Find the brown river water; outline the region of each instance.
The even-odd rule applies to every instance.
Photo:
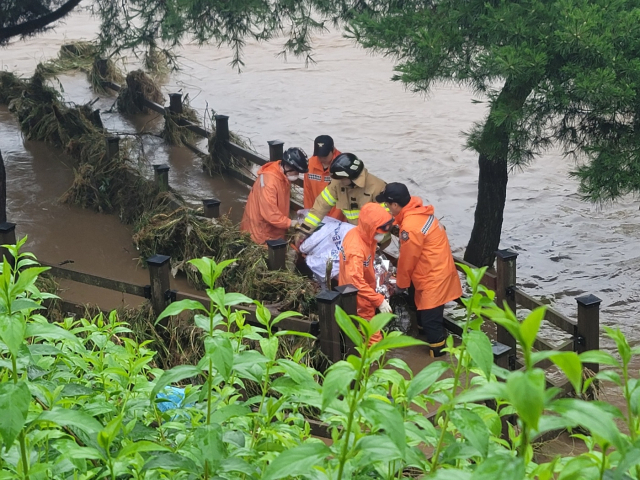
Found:
[[[486,114],[486,104],[472,102],[471,92],[448,84],[436,87],[427,98],[406,91],[400,84],[391,81],[393,62],[359,49],[337,31],[316,38],[315,64],[306,67],[303,61],[276,57],[282,42],[249,43],[245,50],[245,67],[241,75],[230,67],[230,50],[186,45],[178,50],[181,70],[165,79],[164,91],[188,93],[193,106],[203,115],[207,109],[230,116],[230,129],[251,141],[258,151],[268,157],[267,140],[280,139],[288,146],[300,146],[311,153],[313,138],[321,133],[333,135],[338,150],[355,152],[372,172],[387,181],[407,182],[412,192],[433,204],[445,223],[454,252],[461,255],[470,234],[477,193],[477,155],[464,149],[463,133]],[[579,200],[576,181],[567,176],[575,164],[554,151],[541,156],[527,169],[511,173],[501,246],[518,251],[518,282],[530,294],[547,299],[563,313],[575,317],[575,296],[590,292],[602,298],[601,324],[620,327],[634,345],[640,342],[636,318],[640,291],[638,201],[629,196],[612,205],[597,207]],[[24,141],[12,114],[0,108],[0,145],[7,167],[9,220],[18,224],[18,235],[29,234],[29,247],[42,260],[53,263],[74,260],[67,267],[116,279],[147,283],[147,271],[139,266],[130,230],[113,217],[59,204],[58,199],[70,185],[73,174],[68,157],[47,145]],[[248,190],[231,180],[213,179],[202,173],[200,160],[186,148],[168,147],[155,137],[148,137],[144,144],[150,163],[170,163],[170,184],[194,204],[215,194],[238,222]],[[29,77],[38,62],[54,57],[64,42],[95,38],[98,23],[85,12],[76,12],[53,31],[22,41],[16,41],[0,51],[0,67]],[[119,132],[160,129],[162,120],[156,115],[131,117],[106,112],[103,117],[106,128]],[[82,74],[59,76],[67,100],[79,103],[96,99]],[[82,286],[65,284],[68,296],[96,302]],[[130,299],[102,292],[99,300],[109,307]],[[104,111],[111,107],[115,98],[103,97],[95,105]],[[137,61],[130,58],[124,68],[134,69]],[[612,348],[610,343],[603,339],[602,346]]]

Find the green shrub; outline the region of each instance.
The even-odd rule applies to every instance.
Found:
[[[30,253],[20,253],[24,240],[10,247],[16,265],[3,261],[0,281],[0,479],[269,479],[292,478],[323,479],[390,479],[424,475],[434,479],[637,479],[640,456],[638,437],[639,390],[628,365],[638,349],[631,349],[620,332],[608,329],[608,333],[617,343],[620,360],[605,352],[535,352],[531,349],[545,310],[535,310],[520,324],[511,311],[496,307],[493,293],[479,284],[484,270],[466,270],[472,294],[465,301],[467,313],[461,344],[447,343],[451,362],[436,361],[414,375],[405,362],[387,354],[394,349],[423,343],[393,331],[371,347],[368,339],[392,319],[390,314],[377,315],[370,323],[337,310],[337,322],[359,352],[321,373],[299,362],[304,353],[299,349],[285,358],[278,358],[279,343],[288,335],[307,335],[277,330],[280,320],[298,313],[287,312],[275,318],[258,302],[216,286],[216,281],[232,260],[218,263],[208,258],[192,260],[207,286],[208,306],[187,299],[170,305],[160,319],[193,309],[195,324],[204,331],[204,354],[196,365],[180,365],[165,371],[150,366],[156,353],[131,338],[129,328],[112,315],[50,323],[40,314],[42,301],[52,295],[39,292],[34,282],[44,270]],[[628,408],[625,414],[609,404],[575,398],[557,398],[558,389],[546,387],[544,372],[535,364],[544,359],[552,360],[566,375],[579,395],[596,379],[608,379],[622,386]],[[559,458],[539,466],[533,462],[532,438],[558,427],[579,428],[589,452],[574,458]],[[506,327],[520,343],[526,367],[511,373],[494,365],[490,342],[480,329],[485,317]],[[330,443],[314,437],[302,411],[316,411],[331,433]],[[157,397],[171,385],[182,385],[185,394],[180,404],[165,409],[167,399]],[[597,362],[613,367],[583,382],[582,362]],[[255,302],[257,324],[247,324],[247,313],[231,307]],[[502,418],[515,414],[519,419],[506,438],[501,438]],[[250,398],[243,386],[249,381],[261,387]],[[623,434],[615,421],[625,419],[628,432]],[[258,342],[259,350],[249,349],[246,344]],[[424,412],[437,412],[431,423]]]

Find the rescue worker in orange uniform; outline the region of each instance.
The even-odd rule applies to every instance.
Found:
[[[385,202],[399,227],[400,248],[397,269],[397,287],[401,289],[408,288],[412,283],[415,289],[415,302],[418,312],[418,321],[425,333],[430,347],[430,354],[435,357],[443,355],[442,349],[445,345],[446,334],[443,322],[444,308],[445,304],[458,298],[462,295],[461,283],[457,272],[446,232],[435,216],[433,205],[424,206],[422,200],[418,197],[411,196],[406,186],[400,183],[389,183],[381,194],[375,198],[380,202]]]
[[[241,222],[240,229],[250,233],[253,241],[259,244],[263,244],[268,240],[283,239],[288,228],[296,227],[297,221],[289,219],[290,203],[290,190],[291,182],[299,178],[301,173],[306,173],[308,169],[308,158],[302,149],[293,147],[288,149],[284,152],[282,160],[267,163],[258,170],[257,177],[247,200],[243,217]]]
[[[334,159],[342,153],[334,147],[334,142],[331,136],[325,135],[319,135],[314,141],[314,151],[313,155],[309,160],[309,171],[304,175],[303,186],[304,195],[303,198],[303,207],[306,209],[311,209],[316,199],[329,184],[331,180],[329,169]],[[345,217],[338,208],[333,207],[327,215],[334,218],[344,221]]]
[[[357,299],[357,315],[367,320],[371,320],[377,308],[381,313],[391,313],[392,310],[384,295],[376,292],[376,283],[374,267],[374,259],[377,243],[381,241],[390,230],[393,224],[393,217],[382,205],[374,203],[367,203],[361,208],[358,225],[347,233],[343,240],[340,254],[339,285],[353,284],[358,290]],[[378,331],[371,339],[371,343],[376,343],[382,339],[382,334]]]

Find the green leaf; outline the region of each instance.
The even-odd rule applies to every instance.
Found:
[[[363,345],[364,341],[362,334],[358,330],[349,316],[344,311],[340,306],[336,306],[336,310],[335,315],[336,321],[343,332],[349,337],[356,347],[359,347]]]
[[[467,440],[485,459],[488,455],[490,432],[484,421],[474,412],[463,408],[464,409],[455,409],[450,412],[451,420],[460,432]]]
[[[392,313],[379,313],[372,318],[370,322],[371,329],[373,333],[381,331],[396,315]]]
[[[263,354],[272,361],[275,361],[277,354],[279,343],[278,337],[272,337],[268,338],[262,338],[259,342],[261,349]]]
[[[310,473],[315,465],[319,465],[327,457],[331,454],[331,450],[324,443],[318,442],[308,442],[303,444],[282,452],[268,465],[262,477],[263,480],[274,480],[287,477],[292,477],[305,475]]]
[[[557,480],[582,480],[592,478],[598,478],[598,466],[592,459],[585,455],[576,457],[570,460],[565,464]]]
[[[525,350],[529,352],[531,349],[535,341],[540,328],[540,326],[546,312],[546,306],[542,306],[533,310],[520,325],[521,341]]]
[[[49,341],[53,341],[66,340],[75,343],[80,343],[80,339],[69,331],[54,324],[46,323],[37,323],[31,322],[26,327],[25,337],[29,338],[32,337],[40,337]]]
[[[599,350],[594,350],[590,351],[586,351],[578,355],[582,363],[596,363],[602,365],[606,365],[618,367],[621,367],[620,363],[610,354],[606,352]]]
[[[211,424],[221,424],[233,417],[249,415],[251,412],[250,408],[246,406],[235,404],[230,404],[216,409],[212,414],[210,420]]]
[[[202,276],[204,282],[209,288],[213,288],[213,284],[215,280],[212,276],[214,269],[214,262],[211,258],[203,257],[202,258],[189,260],[188,264],[189,263],[195,266],[198,270]]]
[[[34,283],[38,276],[42,273],[50,269],[49,267],[32,267],[21,271],[17,280],[15,284],[11,288],[9,293],[9,297],[15,298],[24,293],[28,286]]]
[[[210,355],[214,366],[219,373],[221,374],[225,381],[229,381],[233,366],[233,348],[229,339],[222,337],[207,337],[205,340],[205,344],[207,355]]]
[[[285,319],[295,317],[301,317],[302,315],[301,313],[294,311],[287,311],[280,313],[272,322],[272,326],[273,326]]]
[[[37,420],[51,422],[63,427],[70,426],[77,428],[89,434],[97,433],[102,429],[102,425],[94,418],[83,411],[79,410],[71,410],[56,406],[55,406],[50,410],[41,412]]]
[[[544,409],[544,405],[546,381],[544,371],[540,369],[536,368],[532,370],[513,372],[507,379],[506,384],[509,401],[515,408],[519,416],[530,428],[537,429],[539,419]]]
[[[72,383],[68,383],[70,384],[65,384],[61,392],[61,396],[65,397],[86,396],[90,396],[94,394],[96,390],[89,388],[84,385]]]
[[[521,480],[525,478],[525,466],[522,457],[514,457],[504,454],[502,455],[495,455],[488,458],[478,466],[473,475],[473,480]]]
[[[456,404],[476,402],[482,400],[505,399],[508,395],[507,388],[505,384],[501,382],[491,382],[474,389],[465,391],[455,397]]]
[[[117,455],[117,459],[124,459],[138,453],[154,451],[171,451],[168,447],[150,441],[143,440],[129,444],[120,450]]]
[[[150,400],[154,403],[156,395],[168,385],[172,383],[178,382],[186,378],[194,377],[200,374],[202,372],[198,367],[190,365],[179,365],[169,370],[164,372],[161,377],[157,381],[150,395]]]
[[[25,310],[36,309],[41,309],[45,308],[33,300],[26,298],[20,298],[13,301],[11,305],[12,313],[21,311]]]
[[[407,397],[410,402],[412,400],[418,395],[429,388],[432,384],[440,378],[442,374],[448,370],[450,365],[447,363],[440,361],[435,361],[422,370],[411,380],[407,389]]]
[[[483,372],[486,378],[490,380],[490,377],[493,365],[493,352],[491,342],[485,333],[477,330],[470,330],[465,336],[465,341],[466,347],[472,359]]]
[[[143,470],[152,470],[159,469],[157,470],[177,471],[189,473],[196,473],[197,467],[194,461],[185,456],[173,453],[159,453],[150,457],[149,461],[144,465]]]
[[[409,347],[411,346],[428,345],[424,342],[408,336],[401,335],[399,336],[388,336],[384,338],[380,341],[372,346],[371,351],[372,354],[379,351],[387,351],[392,349]]]
[[[254,300],[242,294],[238,293],[225,293],[224,298],[224,306],[232,306],[240,304],[252,304]]]
[[[590,432],[606,440],[609,444],[613,445],[620,450],[624,452],[626,446],[622,436],[615,422],[611,413],[600,406],[595,402],[590,402],[584,401],[577,399],[565,398],[554,401],[548,408],[589,430]]]
[[[224,456],[224,445],[222,439],[222,430],[220,426],[211,424],[212,425],[203,425],[198,427],[195,432],[195,438],[196,444],[202,453],[201,459],[204,465],[204,460],[213,461],[220,461]]]
[[[200,301],[185,299],[169,304],[156,320],[153,325],[157,325],[159,321],[166,317],[173,316],[177,315],[186,310],[201,311],[207,311]]]
[[[401,414],[394,406],[382,401],[372,399],[368,399],[360,403],[358,407],[362,414],[371,424],[375,430],[382,429],[403,457],[406,445],[406,438],[404,425],[404,421]]]
[[[5,314],[0,314],[0,339],[4,342],[12,356],[16,358],[25,338],[26,326],[22,316],[18,314],[9,315]]]
[[[240,458],[235,457],[231,457],[223,460],[220,466],[221,471],[226,472],[237,472],[242,473],[252,478],[256,478],[257,472],[258,474],[258,469],[256,465],[252,465]]]
[[[573,351],[569,352],[561,352],[553,354],[550,358],[565,374],[577,393],[580,394],[582,381],[582,364],[577,353]]]
[[[28,387],[26,383],[20,381],[16,384],[9,382],[1,383],[0,388],[0,427],[0,435],[4,442],[6,450],[9,450],[25,424],[31,400],[31,395]]]
[[[369,435],[360,439],[354,448],[363,456],[363,460],[369,463],[382,462],[389,462],[401,459],[402,455],[397,446],[387,435]]]
[[[352,365],[344,361],[339,361],[331,366],[327,371],[324,380],[322,388],[322,409],[325,410],[338,396],[345,395],[351,382],[355,379],[356,371]]]
[[[607,335],[615,341],[617,348],[622,360],[623,365],[627,365],[631,358],[631,350],[626,338],[619,328],[614,329],[610,327],[605,326],[604,329],[607,333]]]

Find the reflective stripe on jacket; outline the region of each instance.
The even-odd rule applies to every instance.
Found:
[[[301,226],[302,230],[309,233],[318,227],[323,218],[334,207],[342,211],[347,221],[352,224],[357,225],[361,212],[362,207],[366,204],[371,202],[375,202],[375,197],[384,190],[386,183],[382,180],[369,173],[365,168],[360,176],[352,182],[354,185],[347,187],[340,185],[339,180],[332,180],[330,184],[322,190],[321,194],[316,199],[310,211]]]
[[[257,171],[257,178],[248,197],[240,227],[244,231],[250,232],[253,242],[262,244],[269,240],[284,238],[286,232],[292,223],[288,216],[290,207],[290,183],[282,170],[280,161],[266,163]]]
[[[418,197],[411,197],[410,201],[397,216],[395,221],[399,226],[400,249],[397,267],[397,287],[402,288],[408,288],[413,281],[415,289],[415,302],[418,310],[424,310],[438,307],[458,298],[462,295],[461,283],[457,272],[446,232],[434,215],[434,209],[432,205],[423,206],[422,200]]]
[[[326,171],[317,156],[312,156],[309,160],[309,169],[308,173],[304,174],[303,187],[304,192],[303,203],[304,208],[308,209],[312,208],[316,199],[331,182],[330,173],[328,167]],[[327,215],[342,221],[346,221],[340,210],[336,208],[332,208]],[[341,153],[335,148],[333,160]]]
[[[392,215],[378,204],[370,203],[363,206],[358,226],[348,232],[343,240],[340,255],[339,285],[353,284],[358,290],[357,299],[357,314],[363,318],[370,320],[375,314],[375,309],[379,307],[385,298],[382,294],[375,292],[376,283],[375,279],[374,262],[376,243],[374,237],[377,228],[392,219]]]

